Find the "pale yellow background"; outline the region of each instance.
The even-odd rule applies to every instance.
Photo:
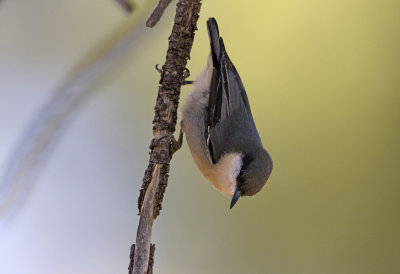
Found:
[[[229,199],[218,193],[204,180],[192,161],[186,144],[174,157],[162,212],[154,224],[153,241],[156,245],[155,273],[259,273],[282,274],[400,274],[399,166],[400,114],[400,2],[371,0],[324,1],[320,0],[278,1],[220,1],[204,0],[189,66],[193,79],[205,64],[209,49],[205,22],[211,16],[216,17],[229,54],[240,74],[247,91],[255,120],[264,144],[274,160],[274,170],[265,188],[255,197],[241,199],[233,210],[229,210]],[[137,1],[137,12],[126,18],[111,1],[52,1],[48,0],[10,1],[0,2],[0,167],[4,168],[7,154],[26,125],[70,71],[100,44],[109,42],[110,34],[133,21],[140,25],[138,40],[131,52],[95,85],[96,92],[80,109],[49,156],[23,210],[10,221],[0,226],[0,274],[66,273],[127,273],[129,247],[134,241],[138,219],[136,203],[139,188],[148,159],[148,147],[151,137],[151,124],[159,77],[153,65],[163,64],[176,1],[169,8],[157,28],[148,29],[143,26],[145,18],[155,1]],[[182,94],[183,99],[191,87],[184,87]]]

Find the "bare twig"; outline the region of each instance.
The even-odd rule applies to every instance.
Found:
[[[171,2],[173,0],[160,0],[157,6],[153,11],[146,23],[146,26],[151,28],[155,26],[158,22],[162,16],[165,10]]]
[[[175,19],[171,35],[169,38],[169,47],[167,52],[166,61],[162,68],[160,84],[155,109],[155,116],[153,122],[153,132],[154,136],[150,146],[151,150],[149,164],[146,170],[138,201],[140,219],[137,233],[135,250],[134,255],[134,274],[143,274],[148,272],[152,224],[160,212],[164,193],[167,184],[170,161],[174,152],[179,148],[182,141],[182,133],[177,142],[173,136],[177,120],[177,111],[181,86],[187,76],[185,73],[187,61],[190,57],[190,53],[192,46],[201,4],[199,0],[180,0],[177,5]]]
[[[131,13],[133,10],[133,5],[129,2],[131,1],[125,0],[113,0],[123,11],[127,13]]]

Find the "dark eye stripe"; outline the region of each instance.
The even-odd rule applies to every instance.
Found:
[[[244,155],[243,157],[242,155],[242,163],[243,163],[240,171],[237,177],[238,182],[239,181],[243,181],[243,176],[246,172],[250,163],[254,160],[253,159],[252,157],[248,155]]]

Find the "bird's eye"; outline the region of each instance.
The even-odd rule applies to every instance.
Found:
[[[241,169],[238,176],[241,177],[245,174],[246,170],[245,169]]]

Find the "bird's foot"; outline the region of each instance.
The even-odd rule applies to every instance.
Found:
[[[179,136],[177,141],[172,133],[167,136],[168,139],[170,143],[170,150],[171,154],[173,154],[182,147],[183,139],[183,131],[181,127],[180,131]]]

